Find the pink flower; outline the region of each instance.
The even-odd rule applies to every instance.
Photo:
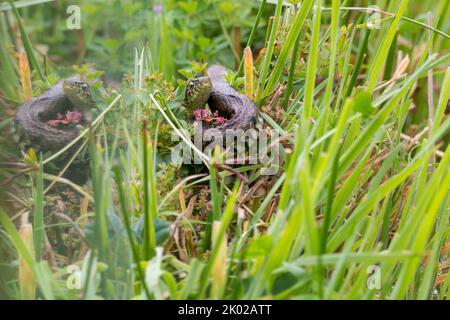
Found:
[[[195,111],[194,112],[194,116],[197,121],[201,121],[203,120],[202,117],[201,110],[199,109]]]
[[[196,109],[198,110],[194,111],[194,116],[197,121],[200,121],[207,120],[212,117],[207,109]]]
[[[162,10],[162,4],[155,4],[154,8],[154,12],[158,14],[160,14]]]
[[[60,120],[51,120],[47,121],[47,124],[52,127],[56,127],[55,128],[59,126]]]
[[[61,113],[57,113],[56,118],[51,120],[47,121],[47,124],[52,127],[59,127],[60,124],[67,125],[73,123],[75,124],[80,122],[83,113],[74,111],[75,112],[67,111],[65,118]]]
[[[213,114],[206,109],[196,109],[198,110],[194,111],[194,116],[197,121],[204,121],[208,123],[212,123],[216,125],[220,125],[226,122],[226,118],[219,116],[218,110],[217,112],[216,110]]]
[[[206,120],[207,119],[210,117],[210,112],[206,109],[202,109],[201,112],[202,118]]]

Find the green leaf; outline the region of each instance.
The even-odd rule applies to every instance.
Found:
[[[170,224],[164,220],[156,219],[154,221],[155,229],[156,243],[157,247],[162,245],[169,239],[170,233]]]
[[[194,78],[194,74],[190,71],[185,69],[181,69],[177,71],[186,78],[189,79]]]
[[[284,272],[276,276],[272,289],[272,294],[279,294],[294,287],[296,288],[300,287],[304,285],[311,280],[311,274],[300,268],[297,268],[302,271],[297,273],[289,272]]]
[[[198,46],[203,50],[204,50],[208,49],[211,45],[212,42],[210,38],[204,37],[202,36],[198,38],[197,41]]]
[[[194,2],[191,1],[187,2],[179,2],[178,4],[179,8],[186,12],[186,13],[190,14],[194,14],[196,11],[197,10],[198,2]]]

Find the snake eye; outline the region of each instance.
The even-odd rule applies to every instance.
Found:
[[[83,91],[88,91],[88,85],[85,83],[83,83],[81,87]]]
[[[188,85],[190,89],[191,87],[191,90],[194,86],[194,82],[192,81],[190,81]]]

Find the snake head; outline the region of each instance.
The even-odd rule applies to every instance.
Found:
[[[200,78],[195,78],[189,81],[186,87],[184,104],[190,113],[193,113],[196,109],[203,108],[207,102],[211,92],[212,88],[212,83],[210,77],[198,77]]]
[[[77,80],[68,79],[63,81],[63,89],[66,96],[70,101],[74,107],[81,111],[86,110],[92,109],[95,105],[91,92],[89,85],[86,82]]]

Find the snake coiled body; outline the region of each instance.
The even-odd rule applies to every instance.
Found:
[[[215,136],[220,133],[223,137],[227,134],[227,130],[245,130],[254,126],[256,122],[257,112],[256,104],[248,97],[238,92],[226,81],[225,76],[227,72],[223,66],[215,64],[208,68],[206,76],[193,79],[189,82],[186,89],[184,105],[187,111],[187,117],[192,119],[194,110],[204,108],[206,102],[212,112],[218,111],[220,115],[226,118],[226,122],[216,127],[211,128],[207,125],[203,125],[203,134],[210,137]]]
[[[20,137],[22,147],[26,149],[30,147],[39,152],[46,153],[54,153],[65,147],[75,139],[80,133],[79,127],[73,123],[59,127],[51,126],[49,121],[55,119],[58,114],[64,115],[69,111],[77,111],[83,114],[78,124],[83,125],[91,120],[90,112],[95,104],[92,98],[90,89],[87,83],[77,80],[73,77],[59,82],[41,95],[33,98],[20,106],[16,115],[16,127]],[[89,161],[87,153],[82,156],[78,156],[67,169],[63,177],[72,181],[78,184],[82,184],[86,182],[89,176]],[[59,158],[53,161],[51,168],[46,168],[47,172],[58,174],[83,141],[80,141],[67,151]]]
[[[20,131],[21,138],[33,147],[43,151],[55,151],[61,149],[71,141],[76,138],[79,133],[79,129],[75,127],[65,128],[54,128],[45,123],[52,118],[58,113],[64,113],[71,104],[63,89],[63,83],[60,81],[48,91],[43,94],[28,101],[19,107],[16,117],[16,122],[17,126]]]
[[[208,104],[212,112],[217,111],[228,119],[228,121],[214,129],[218,130],[222,133],[226,133],[228,129],[238,130],[240,129],[245,130],[254,126],[256,122],[257,110],[256,104],[248,97],[238,92],[226,81],[224,76],[228,73],[222,65],[213,65],[208,68],[208,76],[211,80],[212,84],[211,92],[208,100]]]

